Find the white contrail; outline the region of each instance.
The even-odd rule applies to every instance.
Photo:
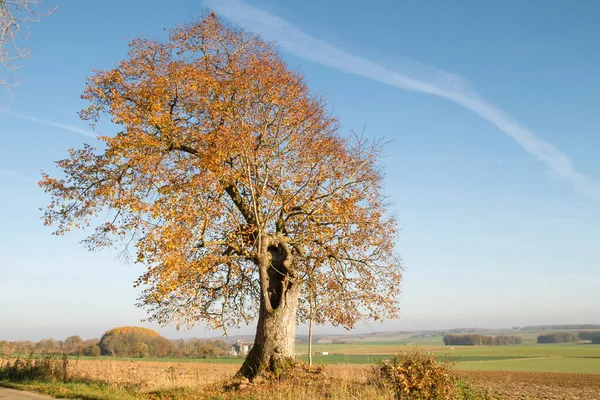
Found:
[[[392,86],[409,90],[427,93],[448,99],[474,112],[497,127],[514,140],[524,149],[539,160],[543,162],[554,172],[571,182],[579,192],[600,201],[600,184],[589,177],[580,173],[574,169],[568,157],[553,145],[545,141],[498,108],[485,100],[460,76],[446,72],[437,68],[410,61],[403,62],[401,66],[391,69],[353,54],[307,34],[296,26],[277,16],[237,0],[206,0],[207,4],[219,14],[247,29],[261,34],[267,40],[274,40],[285,50],[297,56],[347,73],[356,75]]]
[[[28,120],[61,129],[72,132],[92,138],[96,139],[97,135],[90,131],[82,129],[69,125],[43,119],[33,116],[24,114],[6,109],[0,108],[0,113],[1,113],[19,118]]]

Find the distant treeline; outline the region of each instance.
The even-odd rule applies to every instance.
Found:
[[[445,345],[456,345],[479,346],[492,346],[511,345],[522,344],[522,339],[520,336],[510,335],[487,336],[475,334],[465,334],[463,335],[451,334],[443,336],[443,341]]]
[[[554,332],[556,333],[547,334],[538,336],[537,341],[538,344],[549,343],[566,343],[579,342],[580,338],[576,334],[569,332]]]
[[[600,325],[596,324],[564,324],[562,325],[548,325],[530,326],[526,326],[521,329],[523,330],[532,331],[541,329],[548,330],[578,330],[587,329],[592,330],[592,329],[596,330],[600,329]]]
[[[84,340],[79,336],[71,336],[63,341],[51,339],[43,339],[38,342],[28,341],[12,341],[0,340],[0,355],[23,354],[29,354],[33,353],[40,354],[68,354],[92,356],[100,355],[100,350],[98,346],[98,339],[92,339]]]
[[[38,342],[26,341],[0,341],[0,355],[23,354],[64,354],[88,356],[98,356],[102,355],[124,357],[195,357],[208,358],[221,357],[230,354],[231,345],[223,340],[186,339],[170,340],[161,336],[153,330],[137,327],[122,327],[112,329],[106,332],[101,339],[94,339],[84,340],[77,336],[71,336],[63,341],[51,339],[45,339]]]
[[[105,333],[100,340],[99,344],[100,350],[102,355],[125,357],[196,357],[209,358],[225,356],[229,354],[232,346],[223,340],[210,340],[192,339],[186,340],[182,339],[174,340],[170,340],[160,336],[157,332],[149,329],[137,327],[123,327],[110,330]]]
[[[596,338],[600,338],[600,331],[586,331],[582,332],[579,332],[578,335],[579,339],[584,340],[592,340],[592,341]]]

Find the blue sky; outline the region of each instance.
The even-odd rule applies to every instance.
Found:
[[[92,70],[109,68],[127,55],[127,40],[139,36],[165,38],[165,29],[197,17],[209,6],[221,17],[279,42],[283,59],[305,74],[312,88],[326,96],[345,131],[365,129],[367,136],[389,138],[385,157],[386,187],[402,227],[398,249],[406,264],[400,320],[359,325],[358,331],[446,328],[465,326],[490,327],[555,323],[600,323],[597,306],[600,302],[600,112],[600,53],[598,49],[600,2],[518,1],[488,2],[466,1],[300,1],[170,1],[90,2],[59,0],[57,12],[33,27],[29,44],[32,54],[19,73],[26,82],[14,89],[12,99],[3,91],[0,98],[5,103],[0,113],[0,339],[63,338],[72,334],[96,338],[111,326],[139,324],[145,313],[134,306],[137,292],[132,283],[144,267],[125,263],[118,252],[88,253],[79,243],[85,233],[77,232],[58,238],[42,225],[40,208],[49,200],[36,185],[41,170],[54,173],[53,161],[66,157],[66,149],[94,142],[89,129],[75,113],[87,105],[79,97]],[[201,327],[180,333],[169,327],[159,329],[166,337],[218,335]],[[102,134],[115,129],[106,125]]]

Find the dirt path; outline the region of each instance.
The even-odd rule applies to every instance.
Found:
[[[35,393],[18,390],[0,387],[0,400],[49,400],[54,398],[47,396]]]

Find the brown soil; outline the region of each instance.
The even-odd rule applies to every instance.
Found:
[[[516,399],[571,400],[600,400],[600,375],[593,374],[550,373],[528,372],[465,371],[459,373],[476,386],[488,389],[490,392],[501,395],[510,400]]]

